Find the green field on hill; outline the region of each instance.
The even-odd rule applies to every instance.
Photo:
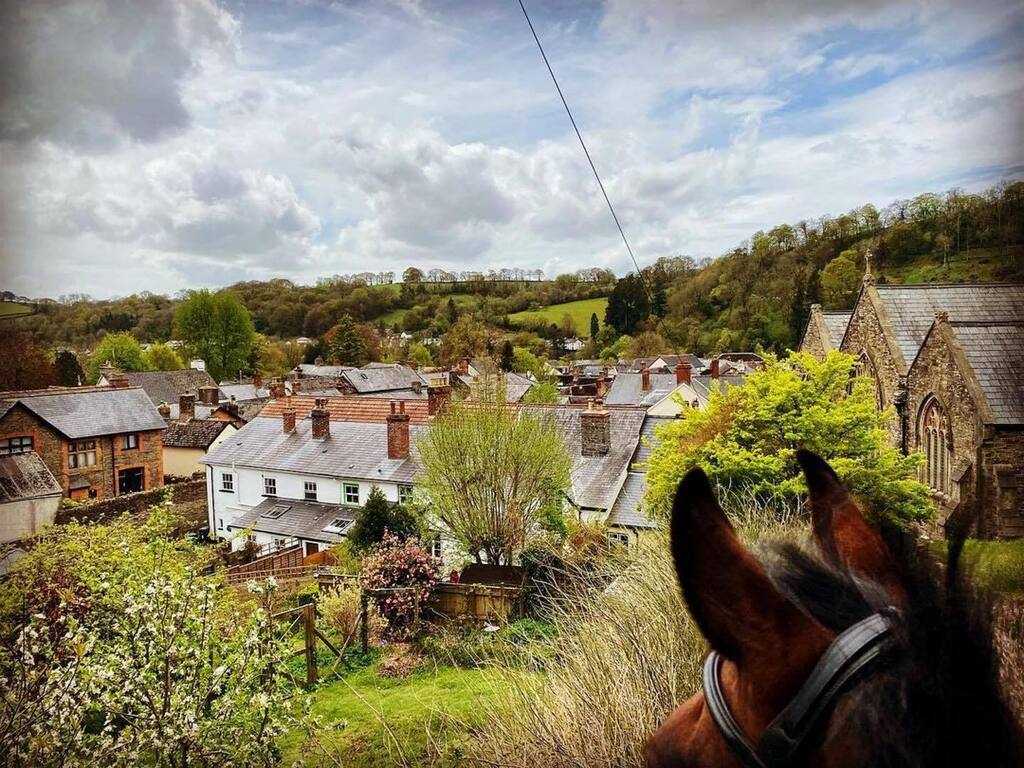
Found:
[[[552,305],[536,310],[530,310],[509,315],[509,321],[514,324],[539,319],[549,323],[560,324],[564,316],[568,314],[572,317],[578,335],[585,338],[589,336],[590,322],[591,315],[595,312],[602,327],[608,299],[604,297]]]
[[[32,314],[33,310],[31,306],[24,304],[13,302],[0,302],[0,319],[6,319],[25,315]]]

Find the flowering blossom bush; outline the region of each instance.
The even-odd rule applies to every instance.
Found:
[[[212,579],[197,575],[187,567],[190,552],[167,540],[142,541],[130,533],[89,563],[100,567],[82,573],[75,590],[61,588],[13,632],[0,639],[0,764],[14,767],[155,766],[170,768],[231,765],[274,766],[278,760],[276,741],[287,725],[289,688],[284,676],[285,651],[265,607],[275,585],[256,585],[257,606],[243,606]],[[59,535],[52,542],[44,539],[22,567],[40,571],[33,579],[14,580],[14,585],[38,584],[51,561],[74,555]],[[98,525],[78,532],[85,542],[109,540],[113,531]],[[114,550],[123,548],[124,559],[114,558]]]
[[[440,564],[413,539],[402,540],[390,533],[386,533],[376,551],[363,560],[364,583],[368,589],[401,589],[386,594],[375,601],[382,616],[386,619],[392,634],[401,634],[408,631],[418,617],[417,610],[429,596],[433,585],[437,580]]]

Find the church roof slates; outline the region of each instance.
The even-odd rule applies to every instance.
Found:
[[[1024,368],[1024,322],[1005,323],[950,322],[951,330],[989,406],[995,424],[1014,425],[1024,424],[1024,379],[1020,376]]]

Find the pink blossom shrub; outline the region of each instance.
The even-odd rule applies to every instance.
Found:
[[[400,588],[393,592],[388,592],[374,599],[381,615],[387,620],[390,632],[394,635],[407,634],[418,617],[417,606],[421,607],[429,596],[433,585],[437,581],[440,564],[413,539],[402,540],[390,533],[385,534],[377,550],[363,559],[364,584],[369,589],[385,589]]]

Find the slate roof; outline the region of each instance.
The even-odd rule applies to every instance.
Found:
[[[640,510],[645,488],[645,473],[639,472],[629,472],[609,515],[607,522],[609,526],[614,526],[649,529],[656,528],[657,524],[648,519]]]
[[[166,424],[147,394],[142,388],[95,387],[97,388],[46,390],[29,393],[0,393],[0,416],[4,415],[15,403],[19,403],[70,439],[165,429]]]
[[[217,386],[217,382],[213,379],[207,371],[192,369],[170,371],[125,372],[131,386],[140,387],[145,391],[154,405],[159,405],[162,401],[171,405],[177,405],[180,395],[192,393],[198,395],[199,388],[203,386]]]
[[[63,492],[54,477],[40,457],[34,451],[20,454],[0,456],[0,504],[52,496],[60,496]]]
[[[650,383],[650,389],[646,391],[641,391],[642,381],[642,374],[627,372],[618,374],[613,381],[606,395],[605,402],[610,405],[637,405],[649,407],[659,402],[667,396],[677,387],[675,373],[649,373]]]
[[[237,402],[256,400],[265,400],[271,397],[269,389],[262,387],[258,388],[251,382],[249,383],[223,383],[219,385],[221,393],[221,400],[230,400],[233,396]]]
[[[674,420],[672,417],[659,417],[647,415],[644,420],[641,429],[640,440],[631,461],[631,467],[639,471],[645,471],[646,463],[649,459],[653,449],[652,447],[657,441],[655,433],[657,427]]]
[[[852,311],[822,311],[822,317],[829,340],[834,349],[839,349],[853,313]]]
[[[308,501],[285,499],[267,498],[250,510],[229,526],[228,530],[242,530],[246,529],[279,536],[316,540],[333,543],[343,541],[346,537],[340,534],[322,530],[334,520],[339,518],[349,521],[354,520],[357,509],[337,505]],[[279,505],[289,507],[280,517],[273,518],[263,516],[274,507]]]
[[[312,440],[308,406],[297,408],[296,430],[288,435],[283,432],[280,414],[285,407],[283,399],[271,402],[259,416],[209,452],[200,463],[222,465],[232,464],[257,469],[384,482],[413,483],[418,469],[416,441],[427,427],[426,403],[412,402],[405,405],[410,417],[410,458],[399,460],[387,459],[387,431],[385,416],[390,410],[388,403],[377,398],[348,398],[330,400],[327,407],[331,413],[331,436],[323,440]],[[571,473],[572,499],[580,508],[610,509],[638,443],[644,410],[627,408],[610,409],[612,445],[607,455],[585,458],[581,453],[581,407],[522,406],[524,410],[550,417],[562,433],[573,462]],[[353,404],[383,406],[374,410],[350,408]],[[343,413],[353,414],[354,419],[341,419]]]
[[[212,443],[231,422],[212,419],[194,419],[187,422],[169,424],[163,436],[163,446],[173,448],[188,448],[206,450]]]
[[[897,344],[907,366],[913,361],[938,311],[947,312],[951,321],[996,323],[1001,322],[1024,322],[1024,284],[997,284],[901,285],[878,285],[875,289],[895,334]]]
[[[361,394],[394,390],[410,389],[414,381],[425,387],[426,383],[415,370],[403,365],[396,364],[373,364],[373,366],[345,371],[342,375],[350,384],[357,393]]]
[[[308,364],[302,363],[297,366],[297,369],[303,377],[313,376],[334,377],[339,377],[347,371],[355,369],[351,366],[335,366]]]
[[[1003,323],[999,324],[950,322],[950,327],[974,374],[993,414],[994,424],[1017,425],[1024,424],[1024,337],[1024,323]]]
[[[415,442],[424,426],[413,423],[410,427],[411,456],[407,459],[395,460],[387,458],[387,427],[383,418],[373,422],[362,421],[336,422],[332,413],[331,436],[322,440],[312,440],[310,418],[298,417],[294,433],[283,433],[281,418],[267,418],[266,411],[208,452],[201,462],[207,464],[232,464],[256,469],[383,482],[412,483],[417,469]]]
[[[505,402],[514,403],[520,402],[525,395],[535,384],[532,380],[514,372],[508,372],[504,374],[505,380]],[[473,386],[478,382],[475,376],[453,372],[452,375],[456,377],[467,387],[472,391]],[[423,392],[424,399],[428,396],[425,388]]]
[[[695,355],[687,353],[682,355],[668,354],[637,358],[628,363],[630,370],[638,372],[644,367],[650,368],[656,361],[660,359],[664,361],[670,370],[674,370],[675,365],[681,360],[685,363],[689,363],[693,369],[698,369],[705,366],[704,361]]]

